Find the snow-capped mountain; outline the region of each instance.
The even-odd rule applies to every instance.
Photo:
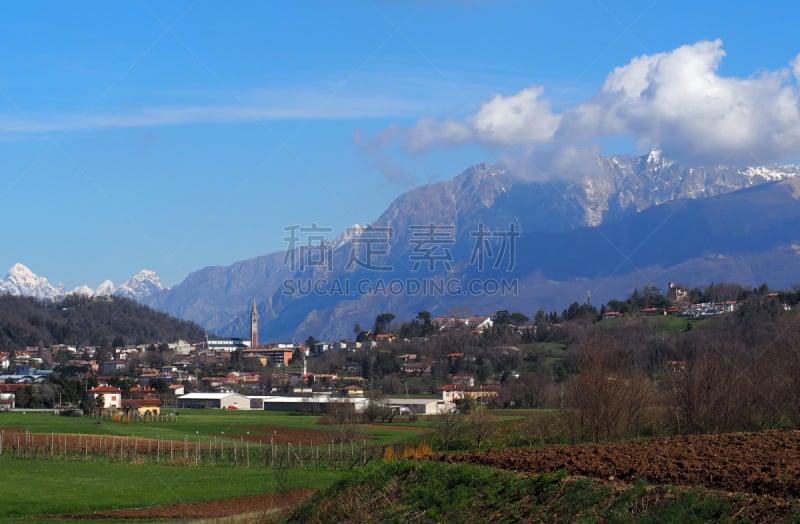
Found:
[[[94,291],[94,296],[110,296],[115,294],[116,288],[111,280],[106,280],[98,286]]]
[[[36,274],[23,264],[17,263],[10,268],[5,277],[0,283],[0,293],[18,296],[31,296],[39,298],[50,299],[65,295],[66,291],[63,285],[54,286],[50,284],[47,278],[37,276]]]
[[[144,269],[138,273],[129,280],[122,284],[113,294],[139,300],[143,298],[151,296],[166,289],[155,272],[151,270]]]
[[[334,250],[360,237],[369,226],[368,224],[354,224],[332,242],[331,247]]]
[[[151,270],[142,270],[117,288],[111,280],[106,280],[95,289],[85,285],[79,286],[68,292],[63,284],[54,285],[50,284],[47,278],[39,276],[23,264],[17,263],[10,268],[4,279],[0,280],[0,294],[8,294],[18,296],[29,296],[41,299],[56,299],[69,294],[74,294],[88,296],[122,296],[138,300],[142,300],[166,289],[155,272]]]
[[[308,336],[347,337],[349,327],[383,310],[409,318],[422,309],[445,313],[451,308],[466,307],[486,312],[506,308],[561,308],[594,286],[601,292],[596,299],[624,296],[634,287],[671,278],[691,286],[719,280],[780,286],[794,284],[800,260],[791,246],[800,245],[795,223],[800,213],[792,192],[800,185],[799,166],[684,166],[655,150],[638,157],[599,157],[581,173],[548,173],[480,163],[450,180],[419,187],[399,196],[371,226],[389,233],[378,260],[392,272],[348,267],[353,253],[364,254],[357,242],[366,233],[363,226],[353,226],[330,244],[331,270],[317,266],[298,270],[286,261],[286,252],[276,252],[222,267],[207,267],[189,275],[185,281],[146,300],[147,305],[196,322],[220,334],[247,333],[251,298],[260,296],[261,329],[273,339],[304,339]],[[495,295],[376,293],[346,295],[331,287],[304,293],[299,287],[306,282],[379,283],[381,278],[401,282],[427,282],[453,279],[462,282],[514,279],[520,283],[519,294]],[[477,228],[507,233],[511,224],[520,234],[512,264],[478,270],[475,265]],[[433,264],[438,273],[412,264],[433,249],[452,258],[450,271]],[[419,226],[450,226],[420,241]],[[503,244],[493,244],[498,256]]]
[[[74,295],[83,295],[89,297],[93,296],[96,292],[86,285],[82,285],[73,289],[69,294]]]

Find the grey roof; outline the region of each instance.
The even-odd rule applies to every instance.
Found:
[[[216,400],[220,400],[226,398],[230,396],[249,398],[245,396],[237,393],[230,392],[218,393],[207,393],[197,392],[195,393],[191,393],[184,395],[178,397],[178,399],[197,399]]]
[[[403,405],[426,405],[432,403],[436,403],[441,402],[441,399],[433,398],[387,398],[386,400],[388,404]]]

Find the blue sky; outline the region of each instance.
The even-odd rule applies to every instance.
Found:
[[[799,160],[798,85],[800,44],[795,33],[800,10],[794,2],[661,2],[421,1],[338,2],[35,2],[6,4],[0,27],[0,150],[3,159],[0,198],[4,245],[0,253],[0,271],[20,261],[55,284],[96,286],[107,277],[119,284],[144,267],[155,270],[169,286],[202,266],[227,264],[285,248],[284,227],[314,223],[332,228],[334,237],[352,224],[373,221],[400,193],[422,184],[449,179],[478,161],[505,162],[523,172],[531,165],[549,169],[542,159],[569,152],[636,154],[656,146],[687,163],[738,161],[751,164]]]

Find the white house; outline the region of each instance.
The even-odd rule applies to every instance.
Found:
[[[122,403],[122,394],[121,390],[115,387],[104,385],[100,385],[90,390],[90,391],[96,404],[98,400],[102,396],[102,409],[121,409]]]
[[[169,389],[172,394],[176,396],[181,396],[185,394],[185,388],[183,384],[174,384],[169,386]]]
[[[6,411],[11,410],[15,408],[15,393],[0,393],[0,411]]]

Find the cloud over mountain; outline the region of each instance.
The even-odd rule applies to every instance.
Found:
[[[751,78],[722,77],[718,72],[720,63],[725,54],[720,39],[681,47],[670,52],[639,56],[610,74],[599,92],[590,100],[567,112],[558,138],[568,140],[577,136],[630,135],[643,147],[659,147],[669,156],[689,163],[754,163],[779,160],[795,152],[800,144],[800,113],[797,83],[789,70],[766,72]]]
[[[783,69],[762,72],[746,78],[720,75],[719,68],[725,54],[721,40],[702,41],[665,52],[638,56],[609,73],[600,89],[590,98],[560,112],[554,112],[542,86],[534,85],[509,96],[497,95],[482,104],[474,114],[458,119],[421,118],[411,127],[391,130],[389,137],[404,144],[410,151],[420,151],[439,146],[464,143],[479,143],[495,147],[515,148],[514,154],[547,165],[560,155],[575,156],[576,147],[596,152],[601,139],[621,137],[633,140],[641,150],[658,148],[671,158],[689,165],[740,164],[760,164],[784,160],[798,153],[800,142],[800,54]],[[383,133],[374,140],[386,147],[387,135]]]
[[[490,101],[483,103],[479,111],[462,122],[451,120],[441,122],[434,119],[426,118],[421,119],[412,130],[410,136],[410,146],[414,149],[425,149],[440,142],[451,143],[478,141],[498,145],[524,145],[532,143],[542,143],[550,141],[559,127],[560,116],[552,112],[550,102],[542,97],[545,88],[538,86],[532,86],[510,96],[495,95]]]

